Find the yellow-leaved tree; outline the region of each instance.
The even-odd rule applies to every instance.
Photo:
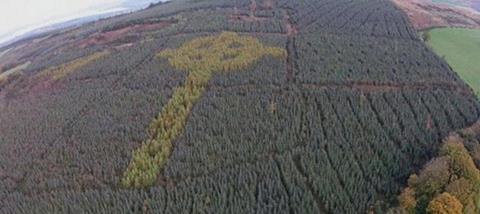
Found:
[[[195,102],[200,98],[213,74],[217,72],[225,72],[240,71],[266,55],[270,55],[276,57],[286,57],[286,52],[283,48],[267,47],[263,46],[257,38],[246,36],[240,36],[232,32],[224,32],[217,36],[210,36],[194,39],[184,44],[179,49],[168,49],[159,53],[158,57],[168,59],[168,62],[175,68],[189,73],[186,80],[182,86],[175,89],[171,98],[155,120],[150,124],[148,133],[149,137],[140,148],[133,152],[133,157],[122,179],[123,186],[137,188],[150,186],[154,184],[158,176],[172,152],[173,147],[172,142],[176,137],[182,133],[189,114]]]
[[[408,183],[408,187],[404,189],[399,197],[399,207],[392,210],[393,213],[399,210],[404,213],[408,213],[412,214],[417,213],[456,213],[475,214],[480,213],[480,171],[475,165],[471,156],[464,146],[462,138],[455,134],[447,138],[440,150],[439,157],[429,162],[421,172],[410,176]]]

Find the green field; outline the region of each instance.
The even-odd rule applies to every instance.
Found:
[[[451,66],[474,90],[478,96],[480,93],[480,30],[453,28],[443,28],[439,29],[434,29],[430,31],[431,38],[428,42],[437,54],[445,58],[446,60]]]

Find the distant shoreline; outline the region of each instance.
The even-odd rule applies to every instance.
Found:
[[[0,48],[3,48],[18,41],[39,35],[48,32],[52,31],[80,25],[95,21],[102,19],[124,14],[132,12],[143,9],[148,7],[149,3],[146,2],[142,5],[136,5],[132,6],[128,5],[120,5],[117,7],[101,11],[93,12],[83,12],[82,15],[79,14],[68,17],[61,18],[46,24],[26,26],[26,27],[13,33],[9,34],[0,35]],[[164,2],[166,0],[152,0],[150,3]]]

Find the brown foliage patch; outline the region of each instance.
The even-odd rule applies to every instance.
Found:
[[[111,43],[121,39],[127,38],[130,33],[156,30],[164,28],[169,26],[173,23],[169,21],[161,21],[156,23],[150,24],[136,24],[126,27],[115,30],[105,32],[101,33],[96,33],[92,35],[86,39],[82,40],[78,43],[78,47],[83,48],[90,46],[97,45],[101,45]]]
[[[413,24],[416,29],[426,29],[434,27],[457,27],[480,28],[480,14],[472,9],[456,7],[447,4],[435,3],[424,0],[393,0],[399,8],[403,9]]]

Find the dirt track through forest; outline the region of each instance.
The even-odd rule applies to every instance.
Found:
[[[286,28],[287,44],[286,43],[287,56],[286,60],[287,70],[286,75],[287,73],[287,81],[293,81],[294,79],[294,74],[293,70],[294,70],[293,66],[294,62],[294,56],[293,52],[295,52],[295,37],[298,32],[296,26],[291,20],[289,13],[287,9],[283,9],[284,15],[284,20]]]

